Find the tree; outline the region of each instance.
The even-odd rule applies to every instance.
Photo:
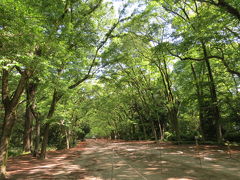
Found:
[[[2,15],[1,20],[1,36],[0,34],[1,42],[1,59],[2,69],[1,67],[2,75],[2,101],[4,108],[5,113],[2,128],[0,150],[1,172],[0,170],[1,177],[6,175],[6,166],[8,147],[12,129],[16,120],[15,115],[17,107],[20,101],[21,96],[23,93],[26,83],[33,73],[35,69],[29,65],[33,62],[36,52],[35,43],[42,37],[38,33],[42,30],[36,29],[37,23],[32,21],[25,17],[21,18],[27,14],[26,10],[26,6],[20,2],[9,2],[7,1],[3,2],[0,10]],[[31,34],[32,30],[33,30],[35,34]],[[33,14],[35,12],[29,12]],[[31,41],[29,40],[31,35]]]

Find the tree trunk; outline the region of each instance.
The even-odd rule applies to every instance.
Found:
[[[46,152],[48,141],[48,137],[49,131],[50,123],[47,123],[45,124],[44,133],[42,145],[40,159],[45,159],[46,157]]]
[[[235,8],[235,7],[230,5],[229,3],[224,0],[218,0],[218,3],[213,3],[214,5],[219,7],[219,8],[223,9],[227,12],[232,15],[239,20],[240,20],[240,13],[239,9]]]
[[[47,123],[45,124],[44,133],[42,145],[40,158],[43,159],[47,158],[46,157],[46,150],[48,142],[48,138],[50,123]],[[56,90],[54,90],[53,96],[50,108],[48,113],[47,118],[48,119],[52,118],[53,114],[54,114],[57,102],[61,99],[62,95],[58,94]]]
[[[8,70],[4,69],[2,69],[2,100],[4,108],[5,113],[4,117],[4,121],[2,131],[0,146],[0,164],[1,162],[0,176],[2,179],[5,178],[6,174],[6,170],[7,158],[9,142],[13,126],[14,126],[15,120],[15,114],[17,106],[19,103],[20,98],[24,90],[25,85],[27,78],[28,80],[29,75],[27,71],[20,72],[21,76],[21,77],[18,82],[18,84],[11,98],[10,95],[8,83],[9,79],[9,74]]]
[[[9,142],[13,126],[15,122],[15,112],[5,112],[4,120],[4,124],[3,131],[1,136],[0,151],[1,170],[1,172],[0,179],[5,177],[6,175],[6,169],[8,154],[8,150]]]
[[[142,128],[143,128],[144,137],[145,141],[147,139],[147,135],[146,128],[144,121],[141,115],[138,115],[141,117],[139,117],[141,122],[142,123],[140,123]]]
[[[154,136],[155,141],[157,142],[158,140],[157,132],[155,127],[154,124],[153,120],[151,120],[152,127],[152,131]]]
[[[168,116],[171,122],[174,133],[175,136],[177,141],[178,141],[179,143],[180,139],[179,124],[177,116],[178,112],[178,108],[173,105],[173,107],[169,107],[168,110]]]
[[[163,83],[165,90],[165,95],[168,102],[167,108],[168,110],[168,117],[171,123],[173,131],[175,135],[178,142],[180,141],[180,135],[178,117],[177,118],[178,110],[178,104],[174,95],[172,91],[172,86],[171,82],[167,69],[167,64],[164,56],[163,59],[163,65],[158,58],[159,62],[155,62],[155,64],[159,70],[160,74],[161,74]]]
[[[161,142],[164,138],[164,135],[162,126],[160,120],[159,115],[157,112],[157,117],[159,129],[160,138],[159,138]]]
[[[146,141],[147,137],[147,133],[145,124],[144,119],[144,118],[138,107],[137,103],[135,103],[135,107],[134,107],[136,111],[138,114],[139,118],[141,122],[140,124],[142,125],[139,127],[142,127],[144,134],[144,138]]]
[[[70,136],[69,129],[67,128],[65,128],[66,144],[66,148],[69,149],[70,147]]]
[[[158,140],[157,132],[155,126],[153,119],[151,117],[151,111],[150,109],[148,121],[152,122],[151,123],[152,128],[152,132],[154,136],[155,142],[159,141]],[[150,118],[150,119],[149,120],[149,118]]]
[[[221,124],[220,121],[220,114],[218,105],[218,101],[216,91],[216,89],[213,77],[212,71],[209,60],[207,58],[206,63],[208,71],[209,78],[210,82],[210,89],[212,104],[213,116],[214,124],[215,122],[216,132],[217,141],[219,144],[222,140]]]
[[[134,140],[136,136],[135,137],[136,131],[136,129],[135,124],[132,124],[131,129],[132,129],[131,134],[131,139]]]
[[[34,116],[32,111],[34,110],[34,102],[35,98],[36,84],[32,82],[33,83],[27,82],[26,83],[26,93],[27,97],[26,106],[26,112],[25,117],[24,132],[23,145],[23,149],[25,152],[29,152],[31,149],[31,145],[32,129],[32,125]]]
[[[36,116],[35,119],[36,119],[35,132],[35,139],[34,148],[33,157],[37,157],[39,153],[40,136],[40,120],[38,116]]]
[[[204,126],[203,111],[203,97],[200,89],[200,85],[198,80],[197,77],[194,66],[193,65],[192,63],[191,66],[191,67],[195,83],[197,95],[198,101],[199,118],[200,124],[200,132],[202,136],[204,142],[206,136],[205,135],[204,130]]]
[[[31,139],[32,125],[33,117],[31,112],[30,107],[26,107],[25,121],[24,126],[24,130],[23,145],[23,149],[25,152],[29,152],[31,148]]]

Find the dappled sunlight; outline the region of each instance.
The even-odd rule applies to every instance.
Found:
[[[169,178],[166,180],[192,180],[194,179],[186,178]]]
[[[83,168],[82,168],[77,164],[74,163],[74,160],[79,157],[86,143],[82,143],[82,146],[78,146],[78,148],[73,148],[69,150],[65,150],[49,152],[46,160],[41,160],[31,157],[31,155],[23,156],[15,158],[9,160],[9,166],[8,170],[9,172],[9,176],[13,179],[18,179],[25,178],[29,179],[36,178],[36,179],[41,178],[50,178],[54,177],[62,179],[75,178],[83,178],[86,173]]]
[[[195,180],[216,179],[220,180],[231,179],[240,179],[240,170],[238,157],[240,157],[239,150],[235,150],[234,158],[228,158],[228,154],[224,150],[219,147],[213,146],[200,146],[200,152],[197,152],[194,146],[182,145],[174,145],[167,143],[163,143],[159,145],[149,141],[137,143],[138,142],[120,142],[108,143],[104,140],[100,140],[98,141],[88,141],[88,145],[83,149],[75,148],[68,150],[52,152],[48,153],[48,159],[44,160],[40,160],[30,157],[30,155],[9,160],[9,171],[11,177],[29,178],[42,179],[40,178],[73,179],[81,179],[112,180],[122,180],[126,179],[133,180],[143,179],[148,180]]]

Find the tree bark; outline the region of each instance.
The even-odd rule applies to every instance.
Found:
[[[8,87],[9,75],[9,71],[5,69],[2,69],[2,101],[5,113],[4,117],[4,121],[2,130],[0,146],[0,164],[1,162],[0,176],[1,178],[5,178],[6,174],[6,170],[7,158],[9,142],[13,126],[14,126],[15,120],[15,114],[17,106],[19,103],[20,98],[24,90],[25,86],[25,84],[29,76],[27,70],[21,72],[21,77],[18,82],[18,84],[15,90],[14,91],[13,95],[10,99],[9,85]]]
[[[216,132],[217,141],[218,143],[222,142],[222,135],[220,119],[220,113],[218,105],[218,100],[216,90],[216,88],[213,76],[212,71],[209,60],[207,58],[206,63],[208,71],[209,78],[210,82],[210,91],[212,103],[213,116],[214,124],[215,122]]]
[[[26,109],[25,119],[24,130],[23,146],[23,150],[26,152],[29,152],[31,150],[32,130],[32,125],[34,116],[32,111],[33,111],[35,107],[34,102],[35,100],[36,84],[32,82],[27,81],[29,82],[26,82],[26,96],[27,94]]]
[[[240,20],[240,11],[236,8],[232,6],[227,2],[224,0],[218,0],[218,3],[214,3],[214,5],[225,10],[226,11],[230,14],[232,15],[239,20]]]
[[[204,131],[204,121],[203,117],[204,119],[203,113],[204,115],[203,110],[203,97],[200,89],[200,85],[197,77],[195,69],[192,63],[191,66],[191,67],[195,83],[197,96],[198,102],[199,117],[200,125],[200,132],[202,136],[203,140],[205,140],[205,136],[206,138]]]
[[[146,127],[142,116],[140,114],[139,116],[141,123],[140,124],[143,129],[144,137],[145,140],[147,140],[147,136]]]
[[[45,124],[44,133],[42,145],[40,158],[43,159],[47,158],[46,157],[46,150],[48,142],[48,137],[50,124],[49,122]],[[61,99],[62,95],[58,94],[56,90],[54,90],[53,96],[50,108],[48,113],[47,118],[48,119],[52,118],[53,114],[54,114],[57,102]]]
[[[214,0],[197,0],[200,2],[205,2],[209,4],[211,4],[223,10],[224,10],[239,20],[240,20],[240,11],[236,8],[234,7],[230,4],[224,0],[218,0],[217,2]]]
[[[66,144],[66,148],[69,149],[70,149],[70,136],[69,129],[67,128],[65,128]]]
[[[164,134],[163,129],[159,118],[159,114],[158,116],[158,122],[159,130],[160,138],[159,138],[161,142],[164,138]]]
[[[36,122],[35,129],[35,139],[34,148],[33,157],[37,157],[39,155],[39,151],[40,137],[40,120],[38,116],[35,117]]]
[[[0,152],[1,168],[0,173],[1,171],[0,178],[1,179],[6,177],[6,168],[8,156],[8,150],[9,142],[13,126],[15,122],[15,112],[10,110],[6,112],[5,111],[4,121],[4,125],[2,134],[1,139],[0,148]]]
[[[179,143],[180,139],[180,137],[179,124],[177,116],[178,112],[178,107],[174,107],[176,106],[174,104],[172,108],[172,106],[171,103],[169,108],[168,106],[168,116],[172,125],[172,127],[174,131],[176,139]]]
[[[44,133],[42,145],[40,157],[40,159],[45,159],[46,157],[46,152],[48,141],[48,137],[50,124],[51,123],[47,123],[45,124]]]

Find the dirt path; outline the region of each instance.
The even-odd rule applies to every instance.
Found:
[[[91,140],[86,143],[82,143],[77,147],[67,151],[57,151],[49,153],[47,160],[37,160],[28,156],[22,156],[14,159],[10,159],[8,169],[9,175],[9,179],[71,179],[98,180],[171,180],[216,180],[236,180],[240,179],[240,150],[232,151],[232,158],[222,149],[212,146],[201,146],[199,156],[194,146],[176,146],[169,144],[161,144],[158,146],[152,142],[109,142],[105,140]]]

